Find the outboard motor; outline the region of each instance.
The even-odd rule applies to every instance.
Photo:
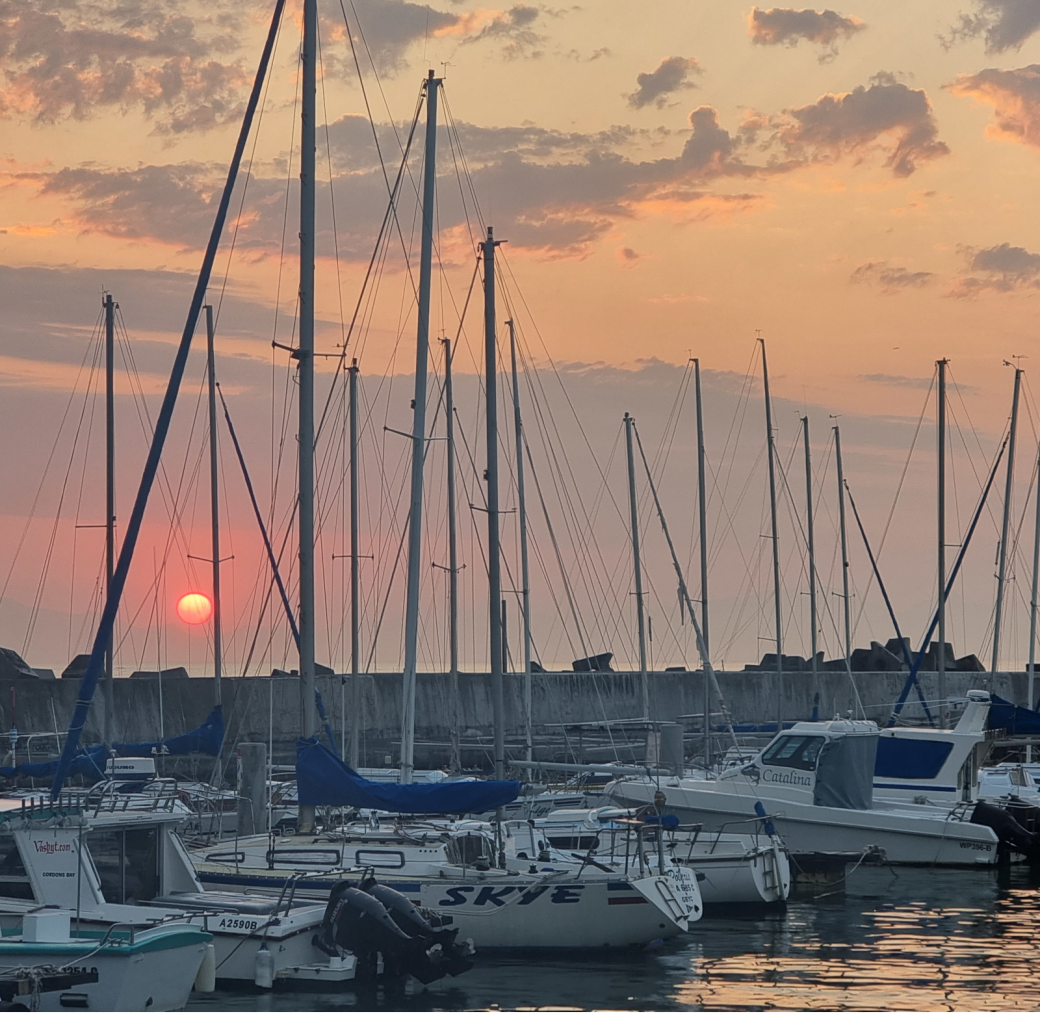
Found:
[[[1010,806],[1005,809],[984,801],[979,801],[976,805],[971,817],[971,823],[992,827],[998,836],[1000,847],[1005,852],[1009,850],[1021,853],[1032,863],[1040,863],[1040,834],[1022,826],[1012,813]],[[1027,810],[1037,809],[1023,803],[1023,808]]]
[[[322,925],[313,943],[333,957],[347,950],[357,957],[359,975],[375,977],[379,959],[382,955],[385,974],[391,977],[409,974],[425,985],[449,975],[458,975],[473,966],[469,959],[471,947],[454,943],[457,930],[434,930],[405,896],[369,878],[362,883],[364,891],[344,881],[331,891]]]

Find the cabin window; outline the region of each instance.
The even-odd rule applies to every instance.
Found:
[[[86,837],[89,850],[100,879],[105,902],[115,904],[133,904],[151,901],[159,892],[158,837],[157,828],[132,828],[115,830],[90,832]]]
[[[16,843],[13,838],[6,837],[0,841],[0,897],[30,900],[34,900],[33,889]]]
[[[762,755],[762,762],[767,765],[794,768],[802,770],[815,770],[817,759],[825,739],[821,736],[803,736],[789,735],[776,739]]]
[[[555,848],[562,850],[575,850],[586,852],[592,849],[598,849],[600,844],[599,835],[594,834],[590,835],[581,835],[563,836],[553,835],[549,837],[549,843]]]

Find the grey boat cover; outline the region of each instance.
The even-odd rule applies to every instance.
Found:
[[[814,804],[819,806],[863,810],[872,809],[873,780],[877,749],[878,735],[843,735],[827,741],[820,752],[817,766],[814,793]]]

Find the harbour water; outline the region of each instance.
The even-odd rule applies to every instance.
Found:
[[[336,995],[275,993],[261,996],[238,996],[219,992],[191,1002],[187,1010],[412,1010],[557,1009],[702,1010],[1036,1010],[1040,962],[1040,876],[1023,866],[1007,870],[965,870],[860,868],[852,874],[843,893],[790,901],[785,910],[732,917],[714,912],[697,923],[690,934],[652,950],[583,958],[560,954],[480,955],[475,969],[455,980],[444,980],[427,989]]]

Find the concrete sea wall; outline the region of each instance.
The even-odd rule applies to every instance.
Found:
[[[641,714],[640,676],[632,673],[550,673],[533,676],[533,734],[539,759],[637,759],[643,756],[645,732],[616,726],[608,732],[594,729],[594,724],[635,718]],[[153,678],[116,679],[114,733],[116,740],[137,741],[175,735],[200,725],[215,701],[213,678]],[[300,713],[299,678],[224,678],[221,689],[227,726],[226,752],[240,741],[267,742],[272,727],[276,763],[292,763]],[[783,674],[780,708],[785,721],[810,718],[816,701],[821,719],[860,713],[856,693],[868,718],[885,721],[904,684],[905,673],[854,673],[855,691],[846,673],[791,673]],[[0,680],[0,736],[15,722],[20,732],[19,760],[26,760],[26,735],[33,760],[54,754],[55,731],[65,732],[78,695],[79,680]],[[400,737],[401,675],[378,674],[359,677],[362,764],[397,764]],[[416,723],[416,766],[437,766],[446,764],[454,704],[449,675],[420,673],[417,680]],[[458,707],[464,763],[481,768],[489,762],[492,727],[490,676],[466,673],[459,675]],[[651,718],[660,721],[684,720],[694,745],[704,708],[704,678],[700,672],[669,672],[650,675]],[[776,722],[778,705],[776,673],[735,672],[719,674],[719,682],[735,723]],[[949,696],[958,696],[973,688],[989,689],[1014,703],[1027,705],[1027,676],[1023,673],[951,673],[947,674]],[[351,698],[349,677],[320,676],[317,684],[338,741]],[[523,740],[523,677],[511,674],[505,677],[506,740],[514,756]],[[82,742],[96,744],[102,737],[104,700],[96,693]],[[933,702],[938,696],[936,673],[921,673],[924,698]],[[915,689],[903,713],[909,718],[924,717]]]

